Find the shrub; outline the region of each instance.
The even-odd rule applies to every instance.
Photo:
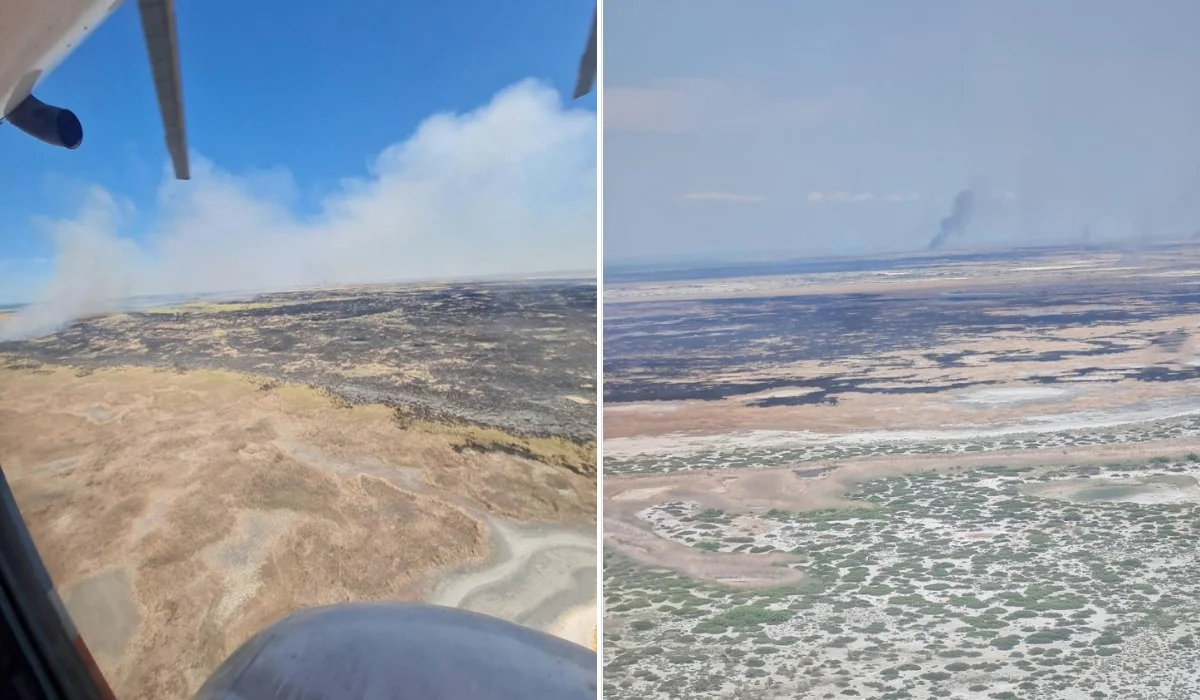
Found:
[[[1025,642],[1032,644],[1046,644],[1058,641],[1067,641],[1071,635],[1071,630],[1063,628],[1056,628],[1035,632],[1026,637]]]
[[[792,612],[785,610],[772,610],[752,605],[743,605],[729,610],[713,618],[713,622],[732,627],[742,627],[760,624],[779,624],[792,618]]]

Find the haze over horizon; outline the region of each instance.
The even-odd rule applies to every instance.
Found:
[[[674,267],[683,269],[711,265],[748,265],[787,262],[815,262],[848,259],[881,259],[896,256],[964,256],[983,253],[1001,253],[1025,251],[1077,249],[1084,250],[1098,250],[1134,254],[1157,245],[1165,246],[1183,244],[1200,246],[1200,241],[1193,236],[1165,237],[1154,239],[1123,239],[1082,241],[1069,239],[1040,243],[1036,241],[977,241],[969,239],[957,242],[953,247],[931,249],[926,245],[922,245],[865,251],[833,252],[783,248],[741,249],[696,254],[678,253],[666,253],[627,258],[615,258],[606,254],[605,268]]]
[[[1110,0],[1089,4],[1086,11],[1024,0],[998,5],[933,1],[919,6],[777,3],[760,0],[734,5],[714,0],[609,0],[605,18],[605,256],[610,263],[681,257],[731,257],[789,251],[798,256],[874,254],[946,248],[1186,238],[1200,229],[1200,95],[1182,88],[1200,64],[1200,49],[1188,28],[1200,22],[1200,6],[1176,0],[1143,7]]]

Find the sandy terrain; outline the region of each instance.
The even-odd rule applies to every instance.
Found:
[[[16,360],[0,372],[0,460],[37,545],[79,628],[120,698],[187,698],[226,655],[262,626],[302,607],[345,601],[421,600],[448,571],[487,564],[510,545],[496,541],[488,528],[517,528],[516,521],[590,532],[595,514],[595,479],[564,464],[563,451],[554,440],[516,436],[470,425],[420,421],[379,405],[352,405],[315,389],[222,371],[179,371],[133,367],[91,370],[44,366],[27,370]],[[528,607],[544,605],[545,618],[527,612],[528,618],[546,628],[594,594],[594,557],[533,541],[525,548],[561,572],[592,566],[588,585],[573,587],[566,572],[556,582],[567,594],[519,599],[520,567],[494,577],[493,586]]]
[[[605,546],[645,565],[670,569],[695,579],[710,581],[733,587],[760,588],[789,584],[802,580],[804,575],[788,567],[774,565],[798,562],[799,558],[786,555],[753,555],[707,552],[664,539],[654,533],[632,513],[622,510],[605,516]]]

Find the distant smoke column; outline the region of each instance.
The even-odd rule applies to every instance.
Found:
[[[939,231],[931,241],[929,246],[930,250],[938,249],[953,235],[960,235],[965,232],[970,220],[974,206],[974,193],[970,190],[963,190],[958,193],[954,200],[951,213],[941,220]]]

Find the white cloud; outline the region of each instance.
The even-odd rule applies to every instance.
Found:
[[[35,266],[44,265],[50,262],[48,258],[40,257],[30,257],[26,258],[8,258],[0,259],[0,269],[12,268],[15,269],[24,269]]]
[[[717,130],[756,131],[779,129],[785,130],[847,116],[866,103],[863,94],[857,91],[842,91],[824,95],[798,97],[773,94],[752,83],[705,78],[658,81],[647,87],[605,87],[605,130],[659,133],[691,133]]]
[[[814,204],[831,203],[835,204],[856,203],[880,201],[888,203],[901,203],[917,201],[920,196],[915,194],[899,194],[893,193],[879,194],[868,192],[861,192],[833,191],[829,192],[817,191],[810,191],[807,197],[807,201]]]
[[[710,201],[740,203],[756,203],[766,201],[766,196],[755,194],[741,194],[725,192],[697,192],[682,195],[681,199],[685,201]]]
[[[344,180],[339,190],[319,203],[314,217],[296,214],[297,186],[285,170],[233,175],[196,156],[191,181],[164,180],[144,243],[126,236],[130,213],[122,198],[97,186],[91,187],[74,217],[40,222],[55,244],[54,275],[33,306],[0,326],[0,338],[47,331],[78,316],[111,307],[112,299],[128,296],[275,289],[318,284],[595,270],[596,219],[595,114],[563,106],[554,90],[534,81],[525,81],[499,92],[490,103],[471,113],[431,115],[408,139],[384,149],[371,165],[368,177]]]
[[[846,203],[870,201],[876,198],[872,193],[853,193],[842,191],[825,192],[819,191],[811,191],[807,198],[810,203]]]

